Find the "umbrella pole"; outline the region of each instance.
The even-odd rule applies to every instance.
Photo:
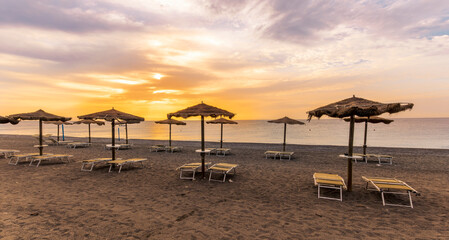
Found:
[[[203,180],[205,176],[205,152],[204,154],[205,148],[204,130],[204,116],[201,116],[201,151],[202,169],[202,176]]]
[[[59,143],[59,133],[60,131],[59,132],[60,128],[59,130],[60,126],[58,124],[57,126],[57,140]]]
[[[220,148],[222,148],[223,138],[223,124],[221,124],[221,135],[220,144]]]
[[[89,143],[91,143],[91,125],[89,122],[88,126],[89,136]]]
[[[354,121],[355,123],[354,115],[351,115],[350,120],[350,128],[349,137],[348,156],[349,154],[348,161],[348,181],[347,179],[348,185],[348,191],[351,192],[352,190],[352,163],[353,149],[354,131]]]
[[[111,125],[112,127],[112,160],[115,160],[115,119],[112,119]]]
[[[64,124],[61,125],[62,135],[62,140],[65,141],[65,137],[64,128]],[[59,142],[59,139],[58,140]]]
[[[365,127],[364,131],[365,129],[364,135],[365,133],[364,138],[363,153],[363,155],[366,155],[367,141],[367,129],[369,118],[368,116],[368,118],[365,122]]]
[[[127,123],[125,123],[126,137],[126,144],[128,144],[128,132]]]
[[[42,157],[43,153],[43,148],[42,144],[43,140],[42,137],[43,139],[42,134],[42,119],[39,119],[39,155],[41,155]]]
[[[286,142],[286,128],[287,124],[285,122],[284,125],[284,134],[283,149],[284,153],[285,152]]]
[[[171,124],[169,124],[169,145],[171,148]]]

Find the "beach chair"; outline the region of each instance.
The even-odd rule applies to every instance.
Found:
[[[201,170],[202,164],[201,162],[197,163],[191,163],[185,164],[177,168],[176,170],[180,170],[180,179],[184,179],[195,180],[195,173]],[[206,170],[207,170],[211,163],[212,162],[206,162],[205,164]],[[185,173],[188,172],[192,173],[192,176],[185,176]]]
[[[278,155],[280,160],[285,159],[291,160],[292,156],[293,156],[294,152],[278,152]]]
[[[95,165],[102,163],[107,163],[107,162],[112,160],[112,158],[94,158],[96,159],[83,160],[82,162],[81,171],[92,171]],[[85,166],[89,166],[90,164],[90,170],[88,167],[86,170]],[[121,158],[120,158],[116,160],[121,160]]]
[[[235,168],[239,165],[235,164],[222,163],[218,163],[216,164],[215,164],[209,168],[210,173],[209,176],[209,181],[216,181],[225,182],[226,177],[227,173],[228,175],[232,170],[234,175],[236,172]],[[214,173],[221,174],[223,175],[223,179],[213,179],[212,177]]]
[[[165,148],[165,152],[169,152],[172,153],[177,152],[181,152],[183,148],[182,146],[166,146]]]
[[[318,198],[343,201],[342,200],[342,195],[343,189],[347,189],[346,185],[342,177],[336,174],[319,173],[315,173],[313,174],[314,184],[316,186],[318,186]],[[336,189],[340,191],[340,197],[338,198],[321,196],[321,188],[334,189]]]
[[[368,177],[362,176],[362,178],[366,183],[365,189],[372,191],[377,191],[381,193],[382,200],[383,206],[388,205],[393,206],[397,206],[408,207],[413,208],[411,193],[415,193],[417,196],[420,193],[406,183],[400,180],[393,178],[372,177]],[[402,204],[398,204],[386,203],[385,198],[385,194],[408,195],[409,203],[408,205]],[[372,185],[372,188],[369,188],[369,185]]]
[[[17,153],[21,151],[18,150],[4,149],[0,149],[0,156],[2,156],[7,159],[8,158],[12,157],[13,156]]]
[[[91,143],[83,142],[71,142],[73,143],[68,143],[67,146],[69,148],[83,148],[90,147],[91,145]]]
[[[37,164],[36,167],[38,167],[41,163],[43,161],[50,161],[56,159],[58,159],[64,162],[64,159],[68,164],[69,162],[69,158],[72,157],[73,157],[73,155],[57,154],[51,154],[51,155],[33,156],[31,157],[31,161],[29,165],[31,167],[36,160]]]
[[[109,164],[110,164],[109,172],[111,172],[114,165],[119,167],[118,173],[120,173],[122,168],[124,165],[128,165],[136,163],[140,163],[142,168],[144,167],[143,162],[149,160],[146,158],[134,158],[130,159],[118,160],[113,160],[106,162]]]
[[[365,162],[366,163],[367,163],[369,158],[375,158],[379,163],[380,164],[384,163],[388,163],[391,165],[392,165],[392,161],[393,157],[389,155],[375,154],[361,154],[355,153],[354,156],[358,156],[362,157]],[[357,162],[357,159],[355,159],[355,162]]]
[[[120,144],[119,148],[117,149],[122,150],[127,150],[132,148],[132,144]]]
[[[150,151],[150,152],[154,152],[165,151],[166,146],[164,145],[154,145],[149,147]]]
[[[9,164],[13,165],[17,165],[21,159],[25,159],[25,161],[27,161],[32,158],[30,157],[37,156],[40,154],[38,153],[29,153],[25,154],[18,154],[11,157],[9,161]]]
[[[265,154],[266,159],[273,157],[272,158],[276,159],[277,155],[278,157],[279,151],[267,151],[263,154]]]
[[[57,145],[67,145],[71,143],[72,143],[74,142],[69,140],[66,140],[62,141],[57,141]]]
[[[227,153],[228,155],[231,151],[231,149],[227,148],[217,148],[215,151],[217,156],[226,156]]]

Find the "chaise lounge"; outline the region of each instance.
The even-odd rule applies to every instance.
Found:
[[[235,164],[222,163],[218,163],[209,168],[210,173],[209,177],[209,181],[216,181],[225,182],[226,177],[227,173],[228,175],[232,170],[234,175],[236,172],[235,168],[239,165]],[[223,175],[223,179],[213,179],[212,177],[214,173]]]
[[[336,174],[319,173],[315,173],[313,174],[314,184],[316,186],[318,186],[318,198],[343,201],[342,200],[342,193],[343,189],[347,189],[346,185],[343,178],[340,176]],[[321,188],[334,189],[336,189],[340,191],[340,197],[338,198],[321,196]]]
[[[118,160],[113,160],[106,162],[109,164],[110,164],[109,172],[111,172],[114,165],[119,167],[118,173],[120,173],[122,168],[124,165],[128,165],[136,163],[140,163],[142,168],[144,167],[143,162],[149,160],[146,158],[134,158],[130,159]]]
[[[191,163],[185,164],[177,168],[177,170],[180,170],[180,179],[184,179],[195,180],[195,173],[199,171],[201,169],[202,165],[202,163],[198,162],[196,163]],[[210,162],[206,162],[205,165],[207,169],[211,162]],[[185,176],[185,173],[188,172],[192,174],[192,176]]]
[[[381,193],[383,206],[388,205],[393,206],[397,206],[408,207],[413,208],[412,198],[411,197],[411,193],[415,193],[417,196],[420,193],[406,183],[402,181],[395,178],[368,177],[362,176],[362,178],[366,183],[365,190],[377,191]],[[396,204],[386,203],[385,198],[385,194],[408,195],[409,203],[408,205],[400,204]],[[369,188],[370,183],[372,186],[372,188]]]

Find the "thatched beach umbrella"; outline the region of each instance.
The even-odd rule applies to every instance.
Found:
[[[187,118],[197,116],[201,116],[201,149],[202,171],[202,176],[204,179],[205,173],[205,150],[204,127],[204,117],[211,117],[216,118],[222,116],[232,118],[235,114],[222,109],[202,103],[197,105],[184,109],[174,113],[166,114],[169,119],[172,117],[178,117]]]
[[[60,121],[65,122],[70,120],[72,118],[68,117],[64,117],[48,113],[40,109],[41,110],[35,111],[37,112],[23,113],[10,115],[7,117],[11,118],[25,120],[39,120],[39,152],[41,156],[43,153],[43,146],[42,141],[43,143],[42,136],[42,122],[45,121]]]
[[[125,121],[144,121],[144,118],[140,117],[130,114],[119,111],[112,108],[112,109],[104,111],[94,113],[80,116],[77,117],[80,119],[89,119],[93,120],[100,119],[104,119],[105,121],[109,121],[111,122],[112,138],[112,160],[115,160],[115,122],[117,121],[119,122],[124,120]]]
[[[128,144],[128,124],[134,124],[142,122],[139,120],[123,120],[119,122],[119,124],[123,124],[125,125],[126,137],[126,144]],[[119,139],[120,141],[120,136]]]
[[[220,124],[221,126],[221,133],[220,144],[220,148],[222,148],[223,138],[223,125],[226,124],[239,124],[235,121],[230,120],[223,118],[219,118],[217,119],[212,120],[205,122],[208,124]]]
[[[0,124],[5,124],[10,123],[14,125],[18,124],[19,122],[19,120],[17,119],[11,118],[0,116]]]
[[[164,119],[166,120],[156,121],[154,122],[157,124],[168,124],[169,126],[169,145],[171,148],[171,125],[186,125],[186,123],[184,122],[173,119]]]
[[[293,125],[296,124],[300,125],[304,125],[305,123],[300,121],[289,118],[285,116],[286,117],[275,120],[271,120],[267,122],[272,123],[280,123],[284,124],[284,136],[283,147],[283,151],[285,151],[286,143],[286,130],[287,124]]]
[[[98,126],[105,125],[105,122],[101,121],[97,121],[92,119],[84,119],[82,120],[73,122],[73,124],[86,124],[88,125],[89,139],[89,143],[91,143],[91,124],[97,124]]]
[[[64,141],[64,129],[63,125],[70,125],[74,124],[69,122],[55,121],[45,121],[42,123],[47,124],[52,124],[57,125],[57,141],[59,141],[59,138],[60,126],[62,126],[62,131],[63,139]]]
[[[349,141],[348,148],[348,154],[351,158],[353,155],[353,150],[354,128],[355,116],[366,117],[379,115],[387,112],[391,114],[407,110],[413,108],[414,104],[410,103],[381,103],[353,96],[353,97],[342,100],[307,112],[309,122],[314,117],[320,118],[321,116],[326,115],[330,117],[341,118],[350,117]],[[352,191],[352,159],[348,157],[348,191]]]
[[[389,124],[394,121],[394,120],[383,118],[374,116],[372,117],[357,117],[354,119],[355,123],[365,123],[364,134],[363,155],[364,154],[365,156],[367,145],[366,146],[367,141],[367,132],[368,122],[371,123],[375,124],[380,123]],[[349,122],[352,120],[349,118],[344,118],[344,121]]]

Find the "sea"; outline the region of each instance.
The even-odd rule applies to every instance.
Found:
[[[394,122],[387,124],[380,123],[376,124],[368,124],[367,145],[374,147],[426,148],[437,149],[449,149],[449,118],[393,118]],[[302,120],[306,125],[287,125],[287,144],[316,145],[326,145],[347,146],[349,133],[349,123],[339,119],[313,119],[309,122]],[[223,125],[223,142],[277,143],[282,144],[284,129],[283,124],[269,123],[265,120],[236,120],[239,124]],[[153,121],[146,121],[139,124],[128,124],[128,135],[130,139],[141,139],[164,140],[168,139],[169,126],[164,124],[157,124]],[[200,141],[201,124],[199,120],[186,120],[187,125],[172,125],[172,140]],[[16,125],[6,124],[0,125],[0,134],[31,135],[38,134],[38,121],[23,121]],[[64,125],[64,137],[88,137],[88,125]],[[205,124],[205,137],[207,142],[220,142],[220,124]],[[105,126],[91,125],[91,137],[111,138],[111,126],[108,122]],[[362,146],[364,135],[364,123],[356,123],[355,130],[354,146]],[[57,135],[57,125],[43,124],[43,134]],[[117,126],[116,131],[116,137],[122,140],[125,136],[125,126]],[[62,140],[62,127],[60,135]]]

